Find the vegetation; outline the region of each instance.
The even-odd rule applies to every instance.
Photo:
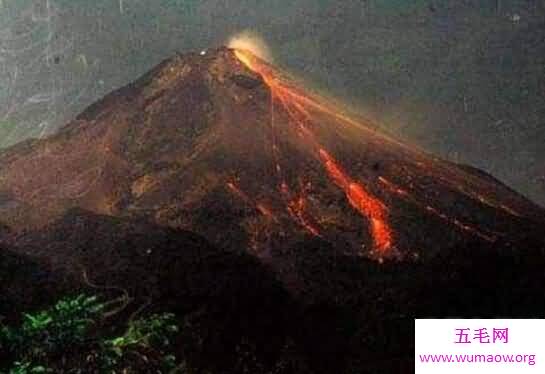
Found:
[[[178,328],[173,314],[160,314],[128,321],[125,331],[119,335],[110,336],[102,331],[107,331],[105,321],[111,313],[106,310],[111,303],[100,302],[96,296],[88,296],[84,294],[59,300],[53,307],[34,313],[23,314],[21,325],[14,327],[4,325],[0,326],[0,348],[8,358],[5,372],[11,374],[74,372],[122,373],[138,371],[162,373],[172,372],[176,366],[176,358],[173,354],[171,339],[178,333]]]
[[[24,313],[18,326],[10,326],[0,323],[0,360],[5,359],[0,367],[0,374],[92,373],[114,374],[119,373],[167,373],[171,374],[212,373],[209,369],[197,369],[175,355],[174,339],[180,332],[174,315],[166,313],[130,320],[121,334],[109,333],[110,327],[116,328],[118,321],[112,321],[108,327],[107,319],[117,313],[107,310],[116,302],[101,302],[98,297],[81,294],[74,297],[63,298],[50,308],[32,313]],[[243,339],[236,347],[237,359],[229,372],[261,374],[312,373],[304,359],[297,353],[293,341],[288,341],[274,363],[265,364],[256,354],[256,347],[251,343]]]

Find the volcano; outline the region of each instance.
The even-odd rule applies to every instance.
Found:
[[[234,373],[262,371],[237,369],[240,341],[252,344],[263,368],[284,355],[303,359],[305,370],[296,364],[290,373],[373,372],[412,373],[413,317],[443,316],[474,317],[536,317],[545,309],[542,291],[545,261],[545,211],[488,174],[474,168],[445,161],[378,131],[375,125],[342,109],[341,105],[306,88],[298,79],[244,50],[221,48],[170,58],[133,83],[111,93],[88,108],[51,138],[23,142],[0,152],[0,244],[9,249],[4,256],[23,270],[6,278],[22,290],[30,286],[24,274],[55,280],[54,295],[82,284],[93,288],[120,289],[146,305],[163,306],[189,318],[197,354],[189,352],[188,360],[203,372]],[[43,284],[36,293],[49,292]],[[21,301],[11,297],[8,306]]]
[[[459,246],[469,240],[506,244],[525,238],[545,221],[542,209],[485,173],[470,167],[444,161],[378,132],[373,124],[346,114],[331,101],[306,90],[287,74],[246,51],[222,48],[203,54],[180,55],[165,61],[134,83],[112,93],[93,105],[49,139],[28,141],[2,152],[0,156],[0,205],[3,223],[16,231],[43,227],[76,206],[99,214],[148,218],[157,224],[193,231],[224,248],[245,249],[264,259],[310,238],[317,238],[333,244],[340,252],[379,259],[408,259],[432,256],[443,248]]]

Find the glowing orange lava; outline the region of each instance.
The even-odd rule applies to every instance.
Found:
[[[414,197],[407,191],[397,186],[393,183],[380,175],[379,180],[380,182],[393,193],[397,194],[401,197],[410,201],[414,204],[419,206],[423,208],[430,213],[450,224],[490,242],[494,242],[496,238],[494,235],[488,234],[482,232],[476,228],[468,224],[462,222],[458,219],[449,217],[435,208],[431,206],[425,204],[421,202]]]
[[[351,177],[347,175],[327,151],[320,149],[320,155],[329,174],[337,186],[339,186],[345,193],[351,205],[361,214],[369,218],[371,225],[371,232],[374,240],[375,248],[379,250],[380,254],[384,254],[392,245],[392,232],[386,220],[387,214],[386,208],[379,200],[375,198],[360,184],[354,181]]]
[[[321,236],[319,231],[317,227],[312,223],[310,221],[306,216],[306,202],[305,198],[301,196],[297,199],[290,201],[288,205],[288,211],[299,223],[302,226],[309,232],[313,235],[319,237]]]
[[[251,70],[261,75],[264,81],[270,89],[272,104],[276,97],[297,128],[299,135],[312,145],[329,176],[336,185],[343,190],[351,206],[369,220],[371,233],[375,249],[380,256],[387,255],[393,243],[392,231],[387,220],[387,209],[380,201],[369,193],[364,186],[358,183],[341,168],[336,160],[322,146],[305,122],[311,120],[311,115],[305,106],[314,108],[351,124],[351,119],[340,114],[325,104],[320,103],[316,100],[296,91],[296,89],[283,85],[281,81],[277,79],[269,67],[247,52],[235,49],[235,54],[240,61]],[[317,236],[319,235],[318,229],[305,218],[305,200],[303,196],[289,201],[287,208],[289,213],[307,230]],[[280,191],[285,195],[289,194],[289,188],[283,179],[280,185]],[[279,174],[280,167],[276,166]]]
[[[338,110],[335,106],[317,96],[307,94],[283,80],[282,76],[276,73],[265,63],[248,52],[235,50],[236,55],[240,62],[261,76],[270,89],[271,93],[271,112],[275,111],[273,105],[275,98],[290,118],[293,124],[297,126],[296,133],[313,147],[332,181],[343,190],[350,204],[363,216],[369,220],[375,248],[380,256],[390,254],[389,250],[393,245],[393,233],[388,221],[387,207],[375,197],[361,184],[356,182],[354,178],[347,174],[332,155],[325,149],[312,130],[313,117],[310,110],[329,115],[342,123],[356,126],[365,131],[372,131]],[[421,201],[405,189],[395,184],[383,176],[379,176],[378,181],[387,191],[424,209],[428,212],[456,227],[488,241],[494,241],[498,234],[481,230],[454,217],[450,217],[439,210]],[[460,192],[487,205],[502,209],[510,214],[520,216],[518,212],[502,204],[498,204],[483,196],[468,191],[454,182],[460,179],[472,179],[472,175],[465,173],[461,174],[457,169],[447,169],[449,177],[444,177],[445,184],[452,185]],[[314,228],[306,224],[301,213],[304,208],[304,197],[303,200],[289,200],[288,211],[309,231],[313,232]],[[283,179],[279,189],[285,195],[289,194],[289,188]],[[407,148],[405,144],[384,135],[380,135],[385,139],[400,146]]]
[[[227,182],[227,187],[237,196],[247,204],[254,207],[258,211],[264,216],[271,220],[276,221],[276,217],[268,207],[264,204],[259,202],[255,202],[233,182]]]

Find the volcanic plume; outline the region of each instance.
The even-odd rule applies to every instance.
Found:
[[[318,240],[332,244],[339,253],[380,259],[413,259],[430,257],[445,248],[453,248],[469,241],[504,245],[528,239],[528,233],[543,225],[543,210],[490,176],[473,168],[444,161],[377,131],[371,123],[346,113],[335,103],[308,90],[286,73],[244,50],[221,48],[197,54],[179,55],[165,61],[135,82],[112,93],[91,106],[54,136],[44,140],[30,140],[0,153],[0,210],[3,222],[15,231],[40,229],[76,206],[100,214],[122,217],[142,217],[160,225],[185,229],[202,235],[218,246],[228,249],[246,250],[264,259],[274,259],[277,254],[296,250],[305,241]]]

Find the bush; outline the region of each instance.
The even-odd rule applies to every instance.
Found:
[[[7,369],[9,374],[50,373],[75,369],[79,372],[98,371],[102,373],[135,372],[171,372],[176,366],[176,358],[172,353],[171,339],[179,331],[173,314],[158,314],[130,321],[124,334],[120,336],[107,336],[100,331],[106,315],[107,303],[99,302],[96,296],[79,295],[58,301],[53,307],[34,313],[23,314],[21,325],[14,327],[0,325],[0,348],[6,353],[10,363]]]
[[[114,372],[121,369],[127,370],[131,368],[136,370],[152,360],[155,360],[155,365],[160,367],[161,371],[165,372],[169,372],[176,367],[176,357],[168,352],[171,345],[170,338],[179,331],[173,314],[162,314],[160,315],[154,315],[148,318],[137,320],[130,324],[124,335],[109,339],[105,339],[101,344],[101,368],[106,372]],[[125,360],[130,357],[130,360]]]

